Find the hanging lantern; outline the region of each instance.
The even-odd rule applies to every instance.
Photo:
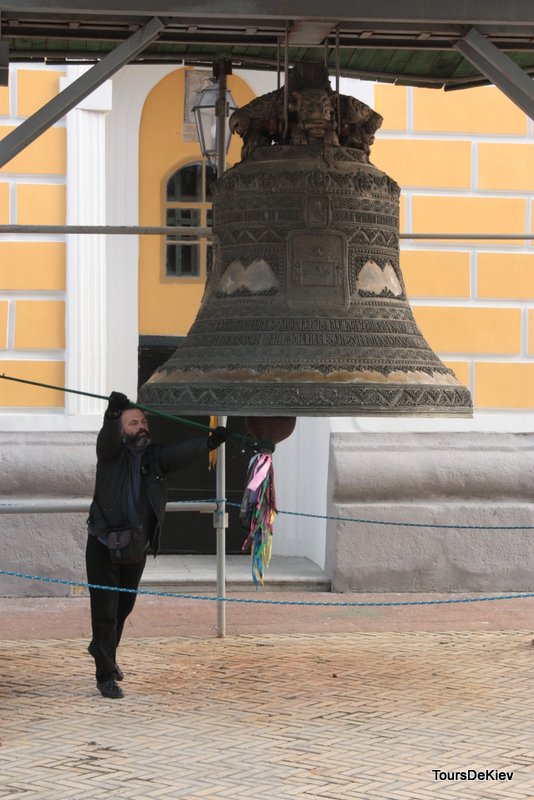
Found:
[[[217,77],[213,76],[208,79],[206,86],[199,92],[196,104],[193,108],[200,146],[202,153],[210,164],[215,165],[217,161],[217,114],[219,99],[219,86]],[[226,90],[226,107],[231,113],[238,109],[229,89]],[[231,131],[227,126],[226,131],[226,153],[228,152],[231,136]]]

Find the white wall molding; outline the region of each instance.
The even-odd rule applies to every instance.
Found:
[[[66,385],[70,388],[106,395],[105,379],[106,371],[106,313],[107,291],[106,258],[104,237],[97,235],[67,235],[67,252]],[[105,113],[111,109],[109,84],[107,90],[101,87],[91,102],[80,105],[67,114],[67,225],[101,225],[106,223],[105,188],[106,181],[105,158]],[[102,413],[102,400],[70,394],[66,398],[65,409],[68,416],[84,416]],[[67,77],[61,84],[70,83],[86,71],[85,67],[67,67]]]

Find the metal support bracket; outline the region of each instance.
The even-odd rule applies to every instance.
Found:
[[[215,511],[213,514],[213,527],[217,529],[218,528],[223,528],[228,529],[228,513],[219,511]]]
[[[108,54],[99,62],[47,103],[10,133],[0,143],[0,166],[4,165],[17,155],[22,150],[84,99],[155,40],[167,24],[157,17],[153,17],[148,23]]]
[[[523,111],[532,119],[534,119],[534,81],[504,53],[502,52],[477,30],[474,26],[463,39],[455,43],[454,47]]]

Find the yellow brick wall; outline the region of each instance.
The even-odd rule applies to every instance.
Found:
[[[15,346],[16,350],[41,349],[57,350],[65,348],[65,306],[63,301],[27,300],[18,300],[15,304]]]
[[[516,191],[532,193],[534,183],[534,140],[527,144],[512,144],[480,143],[478,147],[478,186],[479,190]]]
[[[2,86],[0,89],[0,115],[5,116],[9,116],[10,112],[10,94],[9,87]]]
[[[528,353],[530,356],[534,356],[534,309],[528,309]]]
[[[472,392],[475,408],[481,411],[527,411],[534,408],[534,243],[525,238],[486,240],[444,238],[451,234],[508,234],[519,237],[534,233],[534,123],[496,88],[488,87],[452,92],[375,84],[374,107],[386,118],[370,155],[373,162],[401,184],[404,215],[401,225],[401,267],[416,320],[430,344]],[[410,239],[410,234],[442,234],[438,240]]]
[[[494,253],[480,253],[478,257],[478,297],[496,299],[517,299],[534,302],[534,253],[522,253],[496,252]]]
[[[15,237],[0,237],[0,372],[25,379],[63,386],[64,379],[66,260],[64,241],[43,241],[43,236],[19,235]],[[66,131],[64,121],[60,121],[0,169],[0,222],[24,224],[65,224]],[[20,123],[58,93],[63,70],[38,67],[11,68],[10,89],[0,89],[0,138],[4,137]],[[63,394],[0,380],[0,409],[27,408],[61,408],[64,404]],[[16,107],[10,105],[10,97],[16,98]],[[2,353],[10,354],[2,361]]]
[[[0,241],[0,286],[4,290],[17,290],[34,291],[38,290],[57,291],[65,291],[65,242],[7,241]]]
[[[478,407],[492,409],[496,407],[523,410],[534,409],[534,363],[507,363],[497,362],[491,363],[475,362],[475,401]]]
[[[400,186],[443,187],[458,189],[468,189],[471,181],[471,145],[469,141],[459,141],[408,139],[399,140],[379,139],[373,147],[373,162],[386,172],[393,175]]]
[[[42,134],[9,162],[0,168],[0,174],[5,173],[43,175],[59,175],[64,176],[66,169],[66,140],[65,129],[53,127]],[[11,125],[0,125],[0,140],[15,128]]]
[[[524,136],[528,131],[528,121],[526,115],[502,93],[493,87],[482,87],[467,90],[446,92],[438,90],[417,88],[413,89],[413,132],[439,132],[481,134],[515,135]]]
[[[0,182],[0,224],[9,224],[10,218],[10,187],[8,182]]]
[[[469,298],[471,290],[470,257],[469,252],[448,252],[420,249],[422,250],[401,250],[401,268],[409,297]]]
[[[437,196],[426,195],[412,197],[413,233],[441,233],[446,234],[459,233],[464,234],[475,233],[492,235],[498,233],[518,235],[525,232],[525,223],[527,204],[526,198],[497,198],[491,197]],[[505,239],[499,241],[505,244]]]
[[[428,306],[415,306],[414,316],[432,349],[439,353],[501,354],[516,355],[520,352],[521,342],[521,309],[452,307]]]
[[[7,346],[7,339],[8,311],[8,302],[4,300],[0,302],[0,349],[5,349]]]
[[[48,70],[40,71],[33,69],[26,69],[22,68],[17,71],[17,113],[19,117],[29,116],[55,97],[59,91],[59,82],[64,73],[56,70]]]
[[[3,380],[0,383],[0,407],[9,408],[19,407],[40,408],[61,408],[64,404],[64,393]],[[0,355],[0,372],[18,377],[22,379],[58,386],[64,386],[65,376],[64,361],[22,360],[2,360]]]
[[[405,131],[408,123],[408,91],[406,87],[400,87],[387,84],[377,84],[375,87],[375,100],[374,109],[384,117],[381,131]]]
[[[51,184],[47,185],[19,183],[17,187],[17,219],[19,224],[37,224],[50,225],[55,224],[60,225],[65,224],[66,212],[66,193],[65,186]]]

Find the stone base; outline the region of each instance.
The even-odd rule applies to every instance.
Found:
[[[391,592],[475,592],[530,591],[534,590],[534,530],[493,530],[493,526],[534,526],[533,477],[534,473],[534,436],[528,434],[414,433],[408,434],[334,434],[331,439],[329,479],[329,515],[360,520],[379,520],[399,524],[380,525],[363,522],[328,522],[325,571],[332,577],[332,591]],[[425,524],[429,527],[414,527],[400,523]]]
[[[2,464],[1,502],[9,504],[39,503],[71,501],[75,498],[92,498],[96,459],[95,453],[96,433],[11,433],[1,432],[0,437],[0,449]],[[86,511],[79,513],[0,513],[0,549],[2,553],[1,567],[6,570],[46,577],[86,581],[84,555],[87,535],[86,522],[90,499]],[[71,586],[0,575],[0,596],[69,596],[76,593],[76,588]]]

